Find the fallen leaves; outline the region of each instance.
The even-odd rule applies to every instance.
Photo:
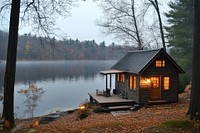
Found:
[[[139,133],[143,131],[147,128],[157,125],[164,121],[173,120],[177,119],[184,118],[187,112],[189,103],[185,94],[181,94],[183,95],[180,95],[180,101],[177,103],[167,104],[163,106],[158,105],[148,106],[148,108],[143,107],[137,111],[134,111],[125,115],[118,115],[117,117],[112,115],[111,113],[103,113],[99,114],[93,113],[86,118],[80,120],[77,116],[77,112],[75,112],[71,114],[62,116],[62,117],[54,121],[47,124],[41,124],[36,127],[34,127],[37,133],[89,133],[94,132],[99,133],[103,132],[108,133],[126,133],[130,132]],[[23,130],[17,132],[23,132],[28,131],[28,126],[23,128]],[[21,124],[24,121],[20,121]]]

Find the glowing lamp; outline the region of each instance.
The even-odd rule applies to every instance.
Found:
[[[85,108],[85,105],[82,105],[78,108],[81,110],[85,110],[86,106]]]
[[[39,121],[37,119],[34,123],[34,127],[37,127],[39,125]]]

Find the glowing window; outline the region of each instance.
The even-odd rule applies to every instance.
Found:
[[[134,86],[133,86],[135,90],[136,88],[136,76],[134,76]]]
[[[115,75],[117,76],[117,81],[124,82],[125,78],[124,74],[119,74]]]
[[[120,74],[120,81],[123,82],[124,82],[125,78],[124,74]]]
[[[129,85],[130,89],[132,89],[136,90],[136,76],[134,76],[130,75],[129,78]]]
[[[130,89],[133,89],[133,78],[131,74],[129,77],[129,85]]]
[[[157,77],[151,77],[151,81],[153,89],[154,88],[159,88],[159,78]]]
[[[119,74],[116,74],[117,80],[118,82],[120,79]]]
[[[150,78],[142,77],[140,79],[140,87],[143,88],[149,88],[151,86],[151,82]]]
[[[170,77],[164,77],[164,90],[169,90],[170,82]]]
[[[156,60],[156,67],[165,67],[165,61],[163,60]]]

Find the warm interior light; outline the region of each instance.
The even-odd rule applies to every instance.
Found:
[[[169,90],[170,82],[170,77],[164,77],[164,90]]]
[[[150,78],[142,77],[141,76],[140,83],[140,87],[142,88],[146,88],[150,87],[151,83],[151,79]]]
[[[156,62],[156,67],[165,67],[165,60],[156,60],[156,61],[155,64]]]
[[[144,80],[148,83],[150,83],[152,81],[148,78],[147,78]]]

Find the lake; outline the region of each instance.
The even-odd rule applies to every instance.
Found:
[[[15,109],[15,118],[24,118],[31,117],[31,108],[32,110],[33,116],[40,116],[54,111],[67,110],[76,108],[88,98],[88,92],[94,91],[97,89],[105,89],[105,77],[98,72],[100,71],[110,69],[110,67],[116,63],[116,61],[109,60],[107,61],[77,61],[72,60],[68,61],[23,61],[17,62],[17,66],[15,88],[15,101],[14,105]],[[32,95],[35,97],[29,97],[23,93],[18,93],[21,89],[25,90],[32,84],[38,88],[43,88],[41,89],[45,91],[37,97],[38,93]],[[5,63],[0,63],[0,92],[2,92],[3,86],[3,76],[5,69]],[[0,103],[0,112],[1,114],[3,106]],[[114,84],[111,86],[114,87]]]

